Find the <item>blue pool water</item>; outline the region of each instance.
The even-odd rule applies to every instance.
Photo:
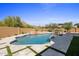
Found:
[[[19,45],[30,44],[42,44],[46,43],[50,41],[49,36],[50,38],[51,33],[46,34],[48,33],[44,34],[40,34],[34,35],[28,35],[21,37],[17,37],[15,41],[11,42],[11,44]]]

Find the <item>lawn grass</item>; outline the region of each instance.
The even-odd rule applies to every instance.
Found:
[[[23,48],[12,53],[13,54],[17,53],[23,50],[27,49],[27,47]]]
[[[6,56],[12,56],[12,54],[11,50],[9,46],[5,47],[7,48],[7,51],[8,55]]]
[[[36,54],[38,54],[36,51],[31,48],[31,46],[26,47],[28,48],[33,52]]]
[[[72,40],[70,45],[66,54],[66,56],[79,56],[79,36],[74,36]]]
[[[9,46],[6,46],[7,51],[7,55],[5,56],[12,56],[14,54],[19,52],[28,48],[29,49],[36,54],[39,54],[30,47],[32,46],[26,46],[26,47],[21,49],[14,52],[11,52],[11,50]]]

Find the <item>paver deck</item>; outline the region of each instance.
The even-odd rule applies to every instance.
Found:
[[[7,43],[7,44],[2,44],[2,45],[0,45],[0,48],[4,47],[9,46],[10,49],[11,49],[11,52],[13,56],[34,56],[38,54],[42,56],[64,56],[64,53],[66,53],[73,37],[71,34],[64,34],[63,36],[58,36],[52,39],[52,41],[54,41],[55,42],[55,44],[52,44],[52,45],[48,44],[46,45],[45,43],[44,45],[30,45],[30,47],[27,46],[27,45],[12,45]],[[2,55],[4,56],[4,55],[7,55],[8,54],[6,48],[3,49],[0,49],[0,55],[2,56]],[[3,42],[5,42],[4,40]],[[51,47],[49,48],[49,46]],[[56,51],[55,49],[57,49]],[[52,49],[55,48],[55,49]],[[44,50],[46,50],[44,51]],[[57,51],[57,50],[59,50]],[[11,41],[11,40],[10,40]],[[1,42],[2,43],[2,42]],[[48,47],[47,46],[48,46]],[[43,52],[42,52],[43,51]]]

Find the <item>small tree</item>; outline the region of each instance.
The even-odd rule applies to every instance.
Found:
[[[63,27],[65,27],[63,28],[67,30],[67,33],[72,27],[72,22],[67,22],[65,23],[64,23]]]
[[[51,32],[56,28],[58,28],[58,25],[55,23],[51,23],[47,25],[44,26],[50,30],[47,30]]]
[[[4,22],[2,21],[0,21],[0,26],[5,26]]]
[[[6,26],[11,27],[13,26],[13,21],[11,16],[9,16],[5,18],[3,22],[4,22]]]

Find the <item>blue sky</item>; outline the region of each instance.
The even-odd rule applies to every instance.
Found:
[[[79,23],[79,4],[75,3],[77,4],[72,3],[74,4],[68,3],[70,4],[67,3],[63,4],[53,3],[49,4],[51,3],[47,4],[49,3],[36,3],[38,4],[32,3],[27,3],[23,4],[25,3],[21,4],[12,4],[8,3],[10,4],[6,3],[8,4],[3,3],[5,4],[1,3],[3,4],[0,3],[0,20],[4,19],[6,16],[20,16],[22,20],[30,24],[35,25],[43,25],[51,23],[60,23],[73,21],[71,22],[75,23]]]

